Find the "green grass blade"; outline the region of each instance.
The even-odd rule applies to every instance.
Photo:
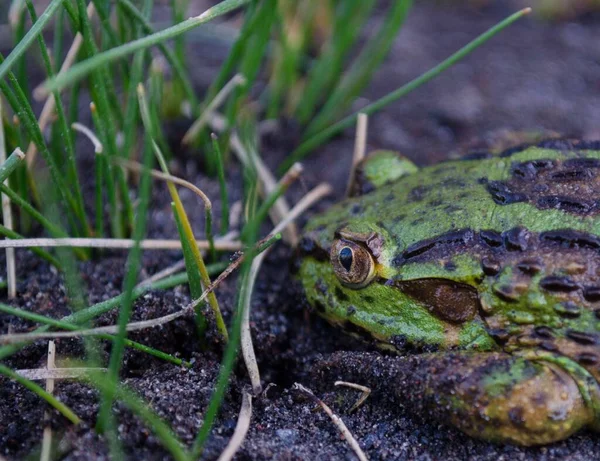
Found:
[[[336,87],[324,106],[318,114],[311,122],[306,131],[308,137],[327,126],[334,120],[344,113],[368,83],[376,69],[378,68],[390,49],[412,5],[412,0],[399,0],[392,3],[381,28],[374,38],[370,40],[341,81]]]
[[[146,234],[147,220],[151,189],[151,180],[150,171],[152,167],[153,154],[150,142],[148,139],[144,150],[144,169],[142,170],[139,191],[139,205],[133,235],[134,245],[130,252],[127,263],[127,269],[124,284],[123,302],[119,311],[118,326],[118,332],[113,343],[107,376],[107,380],[115,386],[117,385],[123,357],[127,333],[126,329],[131,317],[133,302],[133,291],[137,282],[141,261],[142,252],[140,242]],[[98,425],[102,428],[107,426],[113,403],[114,395],[111,391],[107,391],[100,407],[98,418]]]
[[[79,221],[80,228],[82,231],[80,235],[87,236],[91,235],[91,229],[88,223],[84,208],[83,197],[78,177],[75,159],[75,149],[68,122],[66,116],[60,93],[54,92],[53,94],[61,138],[61,143],[64,143],[66,158],[61,161],[66,164],[68,183],[70,190],[74,192],[74,201],[77,208],[75,211]],[[41,54],[48,76],[52,77],[55,73],[51,63],[49,52],[42,34],[39,35],[38,41]],[[35,24],[38,20],[34,5],[31,0],[26,0],[26,4],[33,24]]]
[[[104,158],[104,153],[96,156],[96,168],[103,168],[102,176],[106,183],[106,193],[110,209],[110,226],[113,237],[123,237],[123,230],[122,215],[118,212],[119,206],[117,195],[117,188],[115,184],[115,179],[113,175],[107,158]],[[92,120],[99,133],[104,133],[104,123],[99,114],[94,103],[90,105]],[[98,213],[102,213],[102,222],[103,220],[103,210],[95,210],[99,219]],[[96,228],[101,224],[97,221]],[[102,194],[100,189],[96,194]],[[97,201],[100,199],[97,195]],[[103,140],[106,137],[102,136]]]
[[[48,317],[0,303],[0,312],[18,317],[35,322],[69,331],[74,331],[81,330],[81,325],[77,325]],[[189,368],[191,364],[171,355],[142,344],[129,340],[125,340],[125,346],[135,349],[179,366],[184,366]],[[97,334],[97,338],[113,341],[117,340],[115,336],[108,334]]]
[[[182,34],[246,4],[251,0],[225,0],[200,15],[186,20],[181,23],[156,33],[98,54],[72,67],[69,72],[49,80],[44,85],[45,91],[49,92],[62,89],[71,84],[79,80],[99,67],[113,61],[124,57],[135,52],[158,44]]]
[[[183,22],[185,19],[185,14],[188,8],[189,4],[189,0],[170,0],[172,15],[172,20],[173,24],[177,24]],[[174,48],[175,52],[179,59],[183,62],[185,59],[185,41],[183,36],[178,36],[174,41]]]
[[[112,71],[110,67],[106,66],[98,70],[104,74],[104,83],[106,88],[106,92],[110,108],[116,121],[115,125],[122,128],[124,121],[116,90],[113,82]],[[110,19],[108,16],[108,4],[105,8],[100,4],[99,0],[91,0],[94,4],[104,32],[103,37],[107,37],[109,43],[113,46],[119,46],[119,41],[110,23]],[[124,62],[119,62],[120,67],[125,72],[121,72],[122,81],[125,86],[127,83],[127,68]]]
[[[20,197],[16,192],[2,184],[0,184],[0,191],[8,196],[14,204],[20,207],[33,218],[39,222],[51,235],[58,237],[68,237],[68,234],[64,230],[53,223],[27,201]]]
[[[200,273],[203,287],[207,288],[211,283],[203,258],[198,248],[192,228],[175,186],[172,182],[167,182],[168,189],[177,211],[177,214],[189,246],[193,254],[195,266],[192,270],[196,270]],[[143,86],[140,85],[138,89],[140,110],[144,126],[153,142],[154,150],[159,163],[164,173],[169,174],[166,162],[159,147],[154,140],[153,128]],[[222,317],[217,299],[215,293],[211,292],[208,296],[208,300],[214,315],[217,327],[222,337],[226,342],[228,336],[226,327]],[[213,238],[211,229],[212,225],[212,218],[208,218],[209,212],[212,216],[212,211],[205,205],[205,212],[207,215],[207,223],[206,234],[209,241]]]
[[[3,183],[19,165],[21,165],[25,157],[24,153],[18,148],[6,159],[6,161],[0,165],[0,183]],[[0,136],[0,139],[4,138]]]
[[[116,142],[117,136],[117,130],[111,107],[109,85],[110,80],[105,71],[107,67],[99,66],[92,74],[91,78],[92,82],[91,91],[93,100],[98,111],[98,116],[94,121],[98,125],[100,138],[108,156],[113,157],[119,156]],[[123,170],[109,164],[110,175],[115,177],[117,195],[117,203],[123,204],[123,209],[114,206],[110,216],[116,237],[123,237],[126,231],[122,223],[126,223],[128,228],[132,226],[133,218],[132,206]],[[94,56],[98,54],[98,48],[95,42],[90,22],[86,12],[86,5],[85,0],[77,0],[81,22],[81,30],[84,45],[88,55]]]
[[[364,0],[360,2],[340,2],[339,6],[340,10],[336,17],[332,36],[324,48],[317,61],[311,69],[307,77],[307,84],[296,112],[298,120],[304,125],[311,119],[317,106],[326,94],[333,89],[342,72],[344,59],[358,37],[362,27],[375,3],[375,0]]]
[[[212,101],[227,82],[241,58],[247,46],[248,39],[260,23],[259,20],[262,16],[256,10],[256,3],[252,2],[247,9],[245,13],[245,20],[239,36],[233,45],[230,52],[225,61],[222,65],[216,78],[212,82],[206,94],[202,107],[208,107]]]
[[[272,207],[279,198],[284,195],[291,185],[298,177],[302,171],[302,167],[298,164],[295,164],[288,172],[277,185],[275,189],[269,194],[256,211],[252,219],[255,226],[259,227],[267,217]],[[253,229],[249,222],[242,231],[241,236],[242,241],[246,241],[248,229]]]
[[[1,183],[0,184],[0,191],[8,196],[14,204],[20,207],[30,216],[37,221],[54,237],[68,237],[68,234],[61,228],[53,223],[40,212],[33,207],[27,200],[23,199],[20,195],[10,188]],[[77,249],[73,249],[82,260],[87,258],[86,251],[82,252]]]
[[[202,294],[202,281],[199,268],[197,266],[193,250],[185,234],[184,226],[174,203],[171,203],[172,210],[174,215],[179,235],[182,245],[182,249],[186,270],[188,274],[188,283],[192,299],[198,299]],[[195,319],[199,338],[203,341],[206,331],[208,327],[208,323],[203,311],[203,305],[196,306],[195,311]]]
[[[100,238],[104,236],[104,198],[103,194],[104,172],[106,169],[106,157],[101,154],[96,154],[94,158],[95,191],[95,237]]]
[[[173,70],[174,75],[178,78],[192,107],[192,112],[195,113],[198,106],[199,102],[182,60],[167,46],[159,42],[158,47]],[[142,12],[141,12],[128,0],[118,0],[120,7],[136,21],[141,24],[143,31],[147,34],[154,34],[155,32],[151,24]]]
[[[26,94],[30,94],[30,83],[28,77],[28,67],[26,54],[24,53],[13,68],[20,84]],[[22,7],[20,7],[13,13],[18,14],[18,21],[14,33],[14,42],[13,49],[22,40],[26,33],[27,17],[26,10],[23,3]]]
[[[117,33],[111,24],[110,11],[110,3],[103,0],[92,0],[99,18],[104,33],[104,37],[108,43],[110,47],[114,47],[118,46],[122,43],[119,38]],[[127,62],[120,62],[120,75],[123,79],[123,82],[126,87],[128,82],[127,78],[128,70]],[[101,4],[105,2],[105,6]]]
[[[55,27],[53,32],[54,38],[52,48],[53,61],[54,65],[53,70],[55,74],[59,68],[59,63],[61,63],[63,58],[64,44],[65,32],[64,34],[65,13],[65,9],[59,9],[56,16],[55,21]]]
[[[153,125],[153,132],[156,140],[166,158],[171,159],[174,157],[162,127],[161,118],[161,109],[163,105],[164,85],[164,76],[165,70],[160,59],[155,59],[150,66],[149,87],[149,108]]]
[[[244,167],[244,206],[247,216],[247,223],[243,230],[246,245],[249,249],[241,268],[238,283],[236,306],[232,321],[230,338],[223,356],[214,390],[204,416],[202,425],[197,435],[192,448],[192,459],[199,459],[206,441],[209,436],[223,399],[238,351],[241,335],[241,324],[243,316],[243,307],[251,294],[247,291],[249,275],[254,257],[258,254],[254,244],[257,239],[258,227],[255,216],[257,197],[257,176],[253,161],[249,161]],[[242,141],[248,144],[254,142],[256,135],[254,120],[250,119],[242,124],[240,132]]]
[[[224,397],[228,382],[239,347],[240,339],[240,332],[242,316],[242,310],[246,297],[250,295],[245,288],[246,282],[253,258],[247,258],[243,263],[239,278],[240,288],[238,291],[238,299],[236,305],[236,313],[233,322],[229,341],[223,357],[214,391],[203,419],[202,425],[195,440],[192,450],[192,459],[199,459],[207,439],[210,433]]]
[[[276,0],[263,0],[256,13],[260,27],[248,39],[247,49],[242,58],[240,65],[239,71],[246,80],[245,86],[237,86],[234,90],[227,108],[226,114],[229,128],[234,126],[240,103],[250,90],[258,74],[263,58],[265,54],[277,10]]]
[[[38,385],[32,381],[21,376],[11,369],[1,364],[0,365],[0,373],[17,382],[36,394],[53,407],[74,424],[79,424],[81,421],[79,417],[68,407]]]
[[[63,1],[63,5],[67,13],[72,26],[74,30],[78,30],[80,26],[79,21],[79,16],[77,10],[77,8],[72,4],[70,0],[68,1]]]
[[[123,299],[123,293],[113,298],[99,303],[64,318],[62,320],[73,323],[80,324],[99,316],[113,309],[122,303]],[[183,273],[172,276],[151,284],[137,287],[133,292],[136,299],[151,290],[165,290],[188,282],[188,273]],[[223,270],[226,264],[221,263],[213,265],[207,266],[207,272],[213,275]],[[0,353],[0,359],[2,358]]]
[[[189,241],[185,238],[185,234],[181,220],[174,203],[171,203],[171,205],[182,244],[182,250],[184,257],[185,265],[188,276],[188,283],[192,299],[197,299],[203,294],[202,281],[200,277],[200,272],[195,264],[195,260],[192,249],[190,246]]]
[[[137,133],[137,124],[139,120],[138,101],[137,88],[143,77],[144,63],[146,55],[146,50],[138,51],[134,56],[130,76],[127,99],[124,127],[124,134],[125,138],[123,146],[123,156],[126,158],[132,158],[132,150],[135,144]],[[153,0],[145,0],[142,13],[136,10],[144,20],[151,15]],[[140,26],[135,25],[135,31],[137,37],[141,32]]]
[[[300,145],[280,166],[280,170],[285,171],[294,163],[300,161],[321,144],[345,129],[354,125],[359,113],[372,114],[416,89],[439,75],[445,70],[452,66],[497,34],[530,12],[531,8],[525,8],[510,16],[489,29],[445,60],[423,74],[394,91],[343,119],[313,136]]]
[[[43,156],[49,167],[49,170],[55,187],[59,192],[65,202],[69,205],[67,209],[72,212],[77,209],[77,205],[60,172],[60,169],[48,148],[32,108],[17,79],[13,73],[9,72],[8,76],[14,88],[14,92],[6,82],[0,79],[0,90],[5,96],[9,104],[23,125],[29,136]],[[0,53],[0,63],[4,59]]]
[[[64,284],[69,306],[72,312],[77,312],[83,309],[87,303],[87,294],[84,289],[83,282],[78,269],[78,263],[74,256],[74,252],[69,248],[57,248],[57,255],[64,267]],[[102,362],[100,351],[99,339],[91,337],[84,337],[83,342],[86,360],[86,365],[91,368],[100,367]],[[59,218],[57,203],[58,197],[50,185],[44,184],[42,192],[43,205],[45,205],[44,212],[51,218],[58,220]],[[111,424],[106,436],[108,443],[110,456],[116,459],[123,459],[122,455],[123,451],[117,434],[116,423]],[[89,328],[89,323],[84,326]],[[101,398],[107,398],[103,394]]]
[[[44,12],[23,38],[19,42],[12,51],[0,65],[0,80],[3,80],[12,67],[27,50],[41,33],[44,28],[52,18],[56,11],[63,5],[63,0],[52,0]]]
[[[222,154],[217,136],[213,133],[211,136],[214,156],[216,161],[220,192],[221,204],[221,227],[220,232],[223,236],[229,229],[229,201],[225,176],[223,157]]]

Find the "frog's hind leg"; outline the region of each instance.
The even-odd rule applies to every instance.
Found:
[[[561,367],[555,364],[501,353],[446,352],[401,358],[381,357],[362,360],[355,356],[347,356],[332,367],[340,371],[340,365],[346,378],[359,379],[363,377],[366,383],[386,392],[393,391],[400,401],[420,414],[428,413],[443,422],[449,423],[473,437],[491,441],[529,446],[549,443],[567,438],[581,428],[593,423],[594,413],[583,397],[577,382]]]

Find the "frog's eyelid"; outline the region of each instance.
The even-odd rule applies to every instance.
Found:
[[[347,229],[346,227],[342,226],[335,231],[334,236],[337,240],[342,240],[351,242],[359,245],[367,250],[375,260],[378,260],[383,251],[385,240],[380,233],[373,231],[361,233],[362,232],[355,232]]]
[[[349,233],[344,229],[347,227],[347,223],[344,223],[338,227],[334,232],[334,238],[336,239],[340,239],[344,238],[343,235]]]
[[[371,250],[364,241],[360,240],[354,240],[350,238],[340,237],[335,239],[335,241],[346,242],[348,243],[347,247],[351,249],[351,245],[355,245],[360,247],[366,251],[370,254],[373,259],[374,257],[373,253]],[[352,250],[352,251],[354,255],[354,250]]]

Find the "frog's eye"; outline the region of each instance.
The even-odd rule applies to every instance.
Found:
[[[351,241],[343,239],[340,239],[335,241],[331,249],[330,258],[332,265],[337,276],[344,284],[354,288],[361,288],[369,284],[373,279],[375,275],[375,262],[370,252],[364,247]]]

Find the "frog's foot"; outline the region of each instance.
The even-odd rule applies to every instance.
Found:
[[[402,404],[406,404],[419,413],[428,413],[443,422],[449,423],[473,437],[495,442],[510,443],[527,446],[545,444],[564,439],[583,427],[593,424],[594,412],[582,395],[577,382],[561,366],[545,361],[533,360],[504,353],[445,352],[400,358],[343,354],[343,358],[338,354],[333,354],[328,365],[345,376],[385,391],[393,391]],[[330,373],[331,368],[319,368]]]

